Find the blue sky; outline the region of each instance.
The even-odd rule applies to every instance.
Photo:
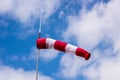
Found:
[[[43,16],[41,37],[48,37],[59,40],[64,41],[83,48],[91,52],[91,56],[90,60],[86,61],[82,58],[74,56],[76,55],[65,54],[62,52],[50,49],[51,50],[41,50],[39,60],[39,80],[120,80],[119,73],[120,75],[120,59],[119,61],[120,53],[120,15],[120,1],[118,0],[40,0],[4,0],[0,0],[0,80],[15,80],[13,79],[22,80],[35,80],[35,63],[37,51],[36,46],[36,40],[38,37],[38,32],[40,17],[40,4],[42,4]]]

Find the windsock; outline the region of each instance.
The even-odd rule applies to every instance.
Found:
[[[56,40],[49,38],[38,38],[36,42],[36,45],[38,49],[49,49],[53,48],[59,51],[63,51],[62,52],[74,54],[81,57],[85,58],[87,61],[89,59],[91,54],[87,51],[79,47],[73,46],[75,45],[68,44],[68,43],[57,40]]]

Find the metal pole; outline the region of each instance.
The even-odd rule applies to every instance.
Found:
[[[40,21],[38,34],[38,38],[42,37],[41,36],[41,33],[42,29],[41,31],[42,27],[42,9],[41,0],[40,1]],[[38,49],[38,52],[36,56],[36,80],[38,80],[38,73],[39,61],[40,49]]]
[[[39,58],[40,50],[38,50],[38,52],[36,56],[36,80],[38,80],[38,70],[39,62]]]

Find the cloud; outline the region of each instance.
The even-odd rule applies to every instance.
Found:
[[[104,3],[100,5],[96,4],[91,11],[88,12],[84,11],[86,12],[81,12],[79,16],[75,17],[69,17],[69,26],[66,33],[64,34],[66,34],[65,38],[68,38],[73,35],[77,37],[77,41],[79,44],[81,46],[85,48],[92,49],[102,41],[103,39],[108,37],[109,38],[113,40],[116,40],[113,42],[117,42],[116,41],[117,38],[118,40],[120,39],[116,36],[119,35],[119,31],[118,31],[120,27],[119,26],[120,24],[118,22],[120,18],[119,19],[119,15],[120,11],[118,10],[119,6],[119,4],[118,6],[119,1],[112,1],[106,4]],[[114,16],[117,19],[113,20]],[[112,13],[111,10],[114,10]]]
[[[13,7],[14,9],[13,4],[13,0],[7,0],[9,1],[1,0],[0,1],[1,5],[0,6],[0,14],[3,14],[12,10]]]
[[[59,6],[60,2],[57,0],[50,0],[52,1],[46,0],[42,1],[42,3],[41,3],[40,4],[40,0],[18,0],[20,1],[16,0],[7,0],[9,1],[0,0],[1,3],[0,8],[0,12],[1,14],[4,13],[2,14],[7,13],[11,13],[14,17],[18,18],[22,23],[23,21],[23,23],[28,21],[37,17],[38,18],[39,18],[40,10],[40,5],[42,4],[42,10],[44,15],[44,18],[48,18]]]
[[[34,34],[37,28],[35,24],[37,23],[35,22],[40,22],[35,20],[39,20],[40,16],[40,7],[41,7],[40,5],[42,4],[42,10],[43,18],[42,16],[43,22],[57,10],[60,5],[60,1],[58,0],[10,0],[4,1],[6,0],[0,0],[0,16],[2,16],[6,14],[10,16],[9,17],[12,21],[12,19],[16,21],[17,22],[22,23],[16,26],[17,28],[18,26],[19,31],[17,33],[19,34],[16,36],[21,35],[19,38],[24,39],[29,36]],[[7,20],[6,23],[7,21],[9,25],[9,23]],[[19,32],[20,30],[20,34]]]
[[[14,54],[10,56],[6,55],[5,56],[6,52],[4,48],[1,48],[0,50],[0,64],[4,63],[15,62],[22,62],[24,64],[28,65],[30,61],[31,62],[34,62],[32,63],[36,62],[36,58],[38,53],[38,49],[35,47],[34,47],[30,49],[30,52],[27,52],[30,54],[24,54],[18,55]],[[47,62],[51,61],[57,57],[58,57],[58,54],[59,52],[53,49],[41,49],[40,52],[39,58],[41,62],[42,59],[43,62]]]
[[[120,18],[120,9],[119,11],[120,4],[119,6],[120,2],[119,0],[112,0],[107,3],[99,3],[101,4],[96,3],[93,7],[92,10],[87,10],[84,6],[81,10],[79,14],[79,16],[68,16],[68,23],[69,21],[68,27],[65,32],[63,37],[67,40],[70,40],[71,37],[75,36],[76,40],[76,41],[80,47],[82,47],[90,51],[92,55],[90,60],[86,62],[87,61],[82,61],[82,59],[77,59],[79,61],[76,61],[76,58],[77,57],[73,58],[69,56],[63,56],[61,60],[61,66],[60,73],[66,78],[77,78],[80,76],[82,76],[88,79],[89,80],[119,80],[120,78],[118,74],[120,74],[119,67],[120,66],[119,63],[120,60],[118,59],[120,56],[120,45],[119,47],[120,41],[120,22],[119,24]],[[70,75],[67,74],[69,73]]]
[[[100,80],[107,80],[105,79],[114,80],[119,80],[120,78],[119,76],[120,72],[120,68],[119,70],[120,65],[120,61],[118,57],[117,61],[116,59],[108,59],[103,61],[99,67],[98,72],[99,70],[99,73],[100,77],[99,75]]]
[[[92,65],[84,70],[83,71],[84,76],[85,76],[90,80],[109,80],[107,79],[114,80],[119,80],[120,79],[119,75],[120,71],[119,66],[120,68],[120,63],[119,65],[120,61],[119,58],[120,56],[115,56],[117,57],[108,57],[106,58],[102,57],[97,60],[92,64],[90,64]]]
[[[60,68],[60,73],[59,73],[62,77],[67,79],[74,80],[75,80],[77,75],[78,77],[82,71],[82,68],[86,66],[87,62],[84,62],[84,59],[81,60],[80,57],[78,57],[71,55],[67,54],[61,58],[60,65],[61,65]],[[82,66],[82,67],[81,68],[81,66]]]
[[[52,12],[53,13],[59,8],[60,4],[61,4],[59,0],[44,0],[42,4],[42,8],[43,18],[45,19],[49,17],[51,14],[52,16]]]
[[[46,50],[41,49],[40,52],[40,56],[38,57],[44,61],[50,61],[57,57],[58,53],[59,52],[53,49],[44,49]],[[32,60],[36,60],[36,55],[38,52],[39,51],[35,48],[33,48],[32,47],[31,52],[29,56],[29,59]]]
[[[35,80],[35,71],[25,71],[21,68],[19,69],[15,69],[11,67],[2,65],[0,67],[0,80],[16,80],[14,79],[21,80],[29,80],[27,79],[31,80]],[[53,80],[51,77],[45,76],[39,73],[39,79],[44,80]]]

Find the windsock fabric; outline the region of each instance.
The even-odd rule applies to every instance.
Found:
[[[68,44],[68,43],[57,40],[56,40],[49,38],[38,38],[36,42],[36,45],[38,49],[48,49],[53,48],[60,51],[68,53],[74,54],[81,57],[85,58],[87,61],[90,57],[90,53],[83,49],[79,47],[73,46],[75,45]]]

